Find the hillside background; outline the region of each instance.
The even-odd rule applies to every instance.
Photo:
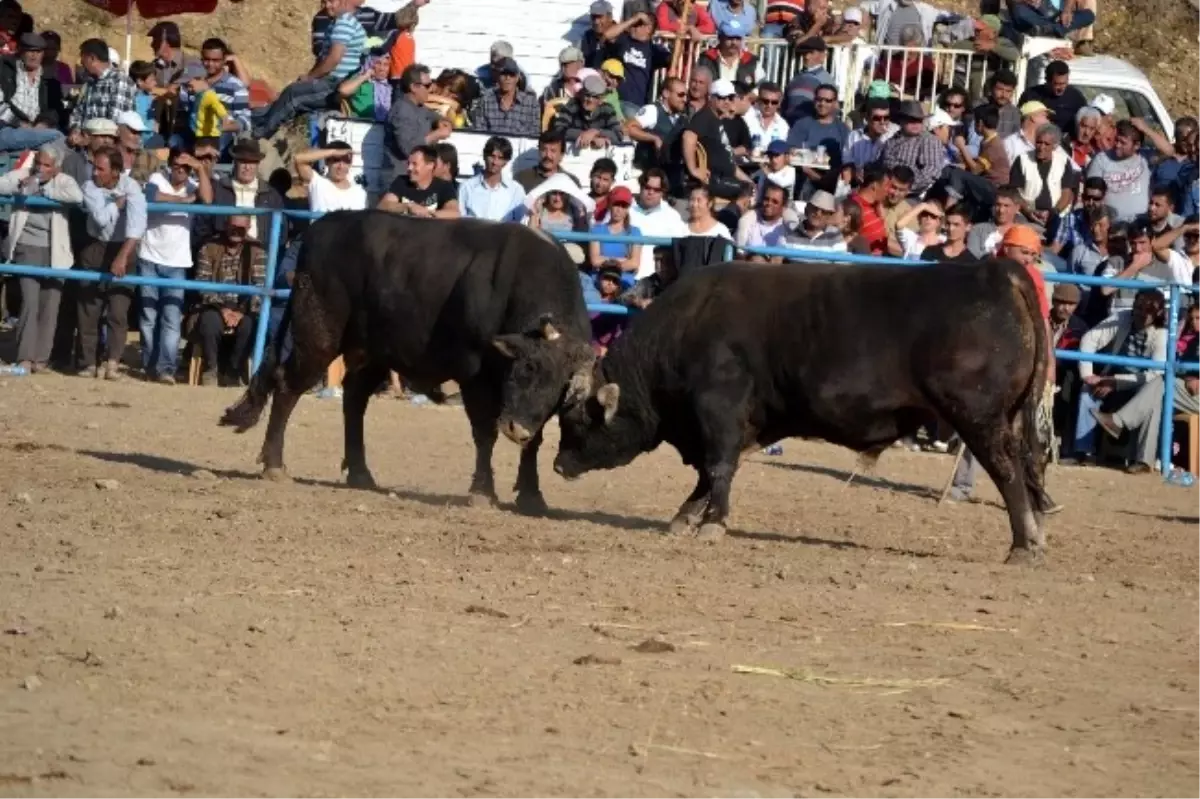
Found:
[[[1200,39],[1198,35],[1198,12],[1189,0],[1099,0],[1098,51],[1128,60],[1146,72],[1164,102],[1175,116],[1195,114],[1200,106]],[[307,69],[310,61],[309,24],[319,4],[314,0],[245,0],[236,4],[223,1],[213,15],[185,15],[175,18],[183,30],[185,47],[193,51],[205,37],[216,36],[226,39],[257,77],[263,77],[277,89]],[[115,18],[79,0],[24,0],[23,7],[34,16],[38,30],[55,29],[63,36],[65,60],[72,60],[80,41],[96,35],[123,51],[124,18]],[[134,58],[150,59],[149,42],[145,35],[153,22],[134,18]],[[978,6],[965,0],[941,0],[936,4],[970,14]],[[451,3],[455,0],[432,0],[437,3]],[[418,54],[420,58],[420,35],[418,30]]]

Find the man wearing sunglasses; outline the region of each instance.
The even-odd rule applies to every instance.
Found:
[[[787,141],[790,127],[780,113],[783,99],[782,90],[778,84],[764,80],[758,87],[756,103],[743,116],[750,132],[752,148],[757,150],[766,147],[775,140]]]
[[[685,117],[687,90],[684,81],[676,77],[669,77],[663,83],[657,102],[641,108],[628,126],[628,134],[635,143],[634,164],[641,170],[666,162],[671,156],[671,144],[677,138]]]
[[[1083,182],[1080,207],[1062,216],[1049,247],[1050,254],[1065,260],[1069,258],[1072,250],[1077,246],[1085,246],[1091,242],[1090,227],[1087,218],[1092,209],[1104,206],[1107,192],[1106,184],[1102,178],[1090,177]]]

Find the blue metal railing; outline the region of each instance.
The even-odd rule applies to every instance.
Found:
[[[302,210],[278,210],[195,204],[185,205],[147,202],[147,212],[220,216],[249,215],[270,217],[265,280],[263,287],[126,275],[118,278],[107,273],[14,264],[0,264],[0,274],[141,286],[146,285],[197,291],[219,292],[261,298],[252,353],[252,367],[255,372],[261,365],[266,346],[272,302],[290,297],[290,290],[273,288],[280,255],[279,249],[285,217],[313,220],[322,217],[322,213]],[[1174,379],[1177,374],[1200,371],[1200,362],[1178,362],[1176,354],[1177,326],[1181,293],[1196,293],[1199,287],[1050,273],[1044,276],[1046,281],[1139,290],[1157,286],[1168,289],[1169,297],[1167,356],[1165,362],[1070,350],[1054,350],[1059,359],[1163,372],[1164,391],[1160,436],[1160,456],[1164,477],[1169,475],[1171,462]],[[736,249],[745,254],[862,266],[888,266],[921,267],[933,263],[853,254],[822,248],[794,248],[736,247],[731,241],[726,248],[726,258],[731,260]],[[637,244],[645,246],[671,246],[672,238],[565,232],[557,232],[553,235],[562,241]],[[0,206],[39,208],[63,208],[62,204],[37,197],[0,196]],[[626,315],[631,312],[625,306],[606,303],[589,303],[588,312]]]

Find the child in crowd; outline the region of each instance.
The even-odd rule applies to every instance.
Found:
[[[625,317],[613,314],[595,313],[591,315],[592,347],[598,357],[603,357],[611,345],[624,329]],[[614,262],[606,262],[601,268],[596,279],[596,287],[602,303],[615,304],[621,291],[622,270]]]
[[[156,126],[154,115],[154,103],[156,98],[157,80],[154,65],[150,62],[138,60],[132,63],[129,68],[129,77],[135,83],[137,90],[134,99],[134,109],[145,123],[145,131],[141,134],[143,146],[149,146],[150,139],[155,136]]]

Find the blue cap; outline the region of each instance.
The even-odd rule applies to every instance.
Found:
[[[736,18],[725,20],[720,26],[718,32],[721,37],[730,38],[745,38],[746,32],[744,25]]]
[[[790,150],[789,146],[785,140],[779,139],[773,139],[766,149],[767,154],[774,155],[785,154],[789,152]]]

